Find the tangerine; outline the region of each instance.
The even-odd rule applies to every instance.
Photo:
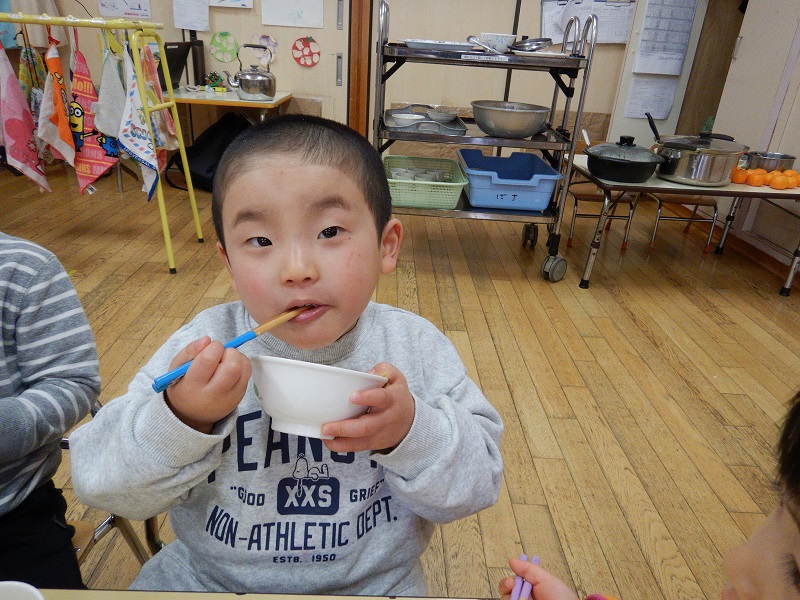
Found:
[[[788,181],[788,182],[787,188],[793,188],[797,187],[800,182],[800,177],[799,177],[795,175],[788,175],[790,176],[786,176]]]
[[[788,179],[785,175],[779,174],[774,176],[773,176],[769,185],[773,189],[779,190],[786,189],[789,183]]]
[[[765,169],[758,167],[760,168],[753,169],[754,172],[763,174],[767,174],[767,172]]]
[[[748,173],[745,183],[750,186],[759,187],[765,184],[765,174],[764,174],[755,171],[749,174]]]
[[[731,182],[738,184],[742,184],[746,182],[748,175],[746,171],[740,168],[736,167],[732,170],[731,177]]]
[[[783,174],[787,176],[788,177],[798,177],[800,174],[795,170],[791,169],[783,170]]]

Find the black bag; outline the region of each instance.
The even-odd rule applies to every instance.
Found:
[[[230,112],[225,114],[215,123],[210,126],[197,137],[192,145],[186,148],[186,154],[193,187],[211,192],[213,188],[213,180],[217,166],[226,148],[239,134],[251,126],[251,122],[239,113]],[[173,187],[180,189],[186,189],[171,182],[168,175],[170,168],[174,166],[185,175],[179,152],[175,152],[170,159],[164,174],[166,181]]]

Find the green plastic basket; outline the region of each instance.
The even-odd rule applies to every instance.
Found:
[[[456,209],[462,190],[468,181],[461,167],[455,160],[391,155],[387,155],[383,158],[386,175],[388,179],[393,206],[406,207],[441,209]],[[391,168],[416,168],[426,170],[442,170],[444,181],[439,182],[392,179]]]

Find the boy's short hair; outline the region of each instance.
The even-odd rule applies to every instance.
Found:
[[[778,447],[778,464],[779,480],[784,492],[798,505],[800,505],[800,391],[790,400],[791,406],[785,421]]]
[[[363,193],[374,218],[379,237],[391,216],[391,199],[388,182],[380,155],[365,138],[351,128],[332,120],[308,115],[284,115],[267,120],[246,130],[233,141],[223,154],[214,177],[212,204],[212,215],[215,229],[220,243],[225,246],[222,218],[224,198],[233,179],[240,174],[253,168],[255,161],[268,154],[293,155],[310,164],[332,167],[350,176]]]

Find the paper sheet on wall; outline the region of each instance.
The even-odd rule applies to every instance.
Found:
[[[570,17],[576,16],[580,19],[581,29],[591,14],[598,15],[598,43],[628,43],[632,23],[636,8],[636,0],[624,0],[620,1],[606,0],[542,0],[541,36],[551,38],[554,44],[560,44],[563,40],[563,36],[566,25]]]
[[[102,17],[119,17],[131,19],[147,20],[151,20],[150,0],[98,0],[99,4],[99,12]]]
[[[649,0],[646,6],[645,15],[633,70],[634,73],[645,73],[671,75],[680,75],[688,46],[697,4],[697,0]]]
[[[199,31],[209,31],[209,0],[173,0],[173,19],[175,28]]]
[[[675,76],[666,76],[646,74],[642,75],[632,74],[630,88],[624,116],[628,118],[646,118],[645,112],[650,112],[654,119],[667,119],[671,111],[677,91],[679,78]]]
[[[262,24],[284,26],[311,28],[323,28],[323,0],[262,0]]]

